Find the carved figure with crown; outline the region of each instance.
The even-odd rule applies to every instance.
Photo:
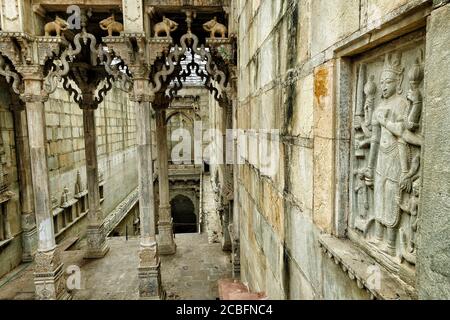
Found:
[[[408,175],[409,171],[408,158],[408,146],[402,137],[405,127],[405,120],[409,112],[409,102],[403,95],[402,85],[404,76],[404,69],[401,62],[401,55],[397,53],[391,53],[386,55],[385,63],[380,80],[382,99],[375,111],[372,120],[372,131],[371,146],[365,178],[368,185],[373,186],[374,194],[375,234],[373,241],[376,245],[383,246],[379,249],[392,256],[395,256],[396,238],[400,216],[400,210],[398,202],[402,189],[411,189],[412,182]]]

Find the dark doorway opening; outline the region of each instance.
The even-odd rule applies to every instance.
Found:
[[[187,197],[182,195],[177,195],[171,202],[171,213],[173,218],[174,228],[174,233],[178,234],[183,233],[197,233],[197,217],[195,213],[195,209],[194,205],[191,200]]]

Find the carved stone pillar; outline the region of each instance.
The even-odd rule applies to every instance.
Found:
[[[159,234],[158,244],[159,246],[160,254],[165,255],[171,255],[176,253],[176,245],[174,241],[173,230],[173,220],[171,216],[171,208],[169,200],[169,192],[168,161],[167,136],[166,115],[165,110],[157,110],[156,113],[157,141],[158,158],[159,178],[159,195],[160,199],[158,228]]]
[[[139,254],[139,265],[138,269],[139,285],[139,294],[142,299],[165,299],[165,293],[161,284],[160,261],[156,239],[155,209],[154,196],[154,183],[153,179],[152,150],[151,113],[151,104],[140,95],[136,95],[131,98],[135,103],[137,126],[138,173],[139,175],[139,200],[141,239]],[[146,87],[144,81],[135,80],[134,87],[135,92],[143,92],[138,89]]]
[[[88,197],[89,211],[88,216],[89,224],[87,228],[87,250],[84,258],[90,259],[103,258],[109,249],[103,224],[103,216],[100,203],[99,181],[98,172],[97,149],[96,137],[95,114],[95,106],[83,103],[79,106],[83,109],[83,120],[84,132],[85,150]]]
[[[14,118],[16,148],[19,155],[17,158],[17,167],[19,179],[20,192],[22,229],[22,261],[27,262],[32,261],[37,248],[37,235],[36,220],[34,212],[32,175],[31,172],[31,160],[30,156],[26,114],[24,104],[17,100],[11,106]]]
[[[27,74],[23,74],[25,87],[24,100],[26,103],[26,107],[31,165],[35,210],[38,233],[38,249],[35,259],[36,264],[34,274],[34,281],[35,285],[36,299],[59,299],[68,298],[68,294],[65,289],[65,280],[63,274],[63,265],[60,259],[60,255],[56,248],[53,220],[49,188],[49,180],[47,164],[47,154],[45,129],[46,131],[44,103],[46,95],[42,94],[42,75],[37,72]]]

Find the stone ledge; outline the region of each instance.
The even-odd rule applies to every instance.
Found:
[[[342,269],[350,278],[356,282],[359,288],[364,289],[371,294],[373,299],[386,300],[414,300],[418,298],[414,288],[405,283],[398,278],[394,276],[383,267],[378,264],[374,259],[360,249],[351,241],[347,239],[341,239],[325,234],[319,235],[319,245],[324,253],[338,265],[340,265]],[[375,270],[379,270],[380,274],[379,286],[376,285]]]

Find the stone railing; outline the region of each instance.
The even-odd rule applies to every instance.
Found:
[[[127,215],[134,206],[138,203],[139,197],[139,191],[137,187],[136,189],[127,196],[104,220],[104,226],[105,232],[108,236],[114,229]]]

